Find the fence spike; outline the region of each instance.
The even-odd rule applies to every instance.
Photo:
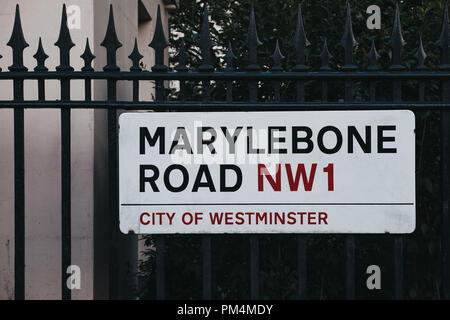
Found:
[[[198,67],[199,71],[208,72],[215,70],[211,62],[211,48],[213,47],[213,43],[211,39],[208,16],[208,8],[205,2],[203,12],[201,29],[200,33],[199,42],[199,46],[201,50],[202,64]]]
[[[138,47],[137,38],[135,38],[134,48],[132,52],[128,57],[132,62],[132,66],[129,71],[136,72],[142,71],[142,70],[139,64],[140,60],[144,57],[143,56],[139,51]]]
[[[188,55],[185,46],[184,40],[182,40],[180,45],[180,49],[178,53],[175,58],[178,63],[178,64],[175,68],[176,71],[181,72],[186,72],[189,70],[187,66],[188,62]]]
[[[92,61],[96,58],[93,54],[90,48],[89,41],[90,40],[86,39],[86,45],[84,53],[80,56],[84,61],[84,68],[83,66],[81,70],[84,71],[94,71],[94,69],[92,67]]]
[[[154,35],[152,40],[149,46],[153,48],[155,52],[155,64],[152,68],[152,71],[157,72],[164,72],[168,70],[168,67],[164,65],[164,49],[169,45],[166,39],[164,32],[161,17],[160,6],[158,3],[157,12],[157,17]]]
[[[284,55],[282,55],[282,54],[279,47],[279,42],[277,38],[276,42],[276,46],[273,55],[271,56],[273,60],[273,66],[271,70],[272,71],[283,71],[283,69],[281,65],[281,60],[284,59]]]
[[[109,19],[107,29],[104,40],[102,41],[101,46],[105,47],[107,51],[107,65],[102,69],[105,71],[120,71],[120,69],[116,63],[117,59],[116,54],[117,51],[122,45],[118,39],[115,26],[113,9],[113,5],[111,3],[109,14]]]
[[[441,49],[441,63],[439,67],[441,69],[450,69],[450,45],[449,41],[450,31],[448,11],[448,3],[446,2],[445,4],[443,17],[441,31],[439,39],[435,42],[435,45],[439,46]]]
[[[372,39],[371,48],[369,52],[366,56],[368,59],[368,65],[367,69],[370,70],[379,70],[380,68],[377,64],[377,62],[380,57],[376,49],[375,41],[373,40]]]
[[[256,24],[253,4],[252,3],[250,14],[250,21],[248,29],[247,38],[245,43],[248,49],[249,53],[249,64],[246,68],[247,71],[259,71],[260,67],[257,61],[257,47],[263,43],[258,39]]]
[[[3,57],[0,53],[0,59],[4,58]],[[0,71],[1,73],[2,69],[0,66]]]
[[[296,65],[293,67],[293,71],[305,71],[309,70],[309,67],[305,65],[305,49],[311,45],[308,39],[307,39],[302,16],[301,3],[298,6],[298,11],[296,31],[294,36],[293,43],[296,53]]]
[[[427,57],[427,55],[423,47],[422,34],[419,34],[419,46],[415,56],[418,62],[416,69],[420,70],[424,70],[428,68],[425,65],[425,61]]]
[[[75,70],[70,66],[70,50],[76,45],[72,41],[68,27],[67,20],[67,15],[66,6],[67,5],[63,4],[62,16],[61,21],[60,31],[58,39],[55,44],[60,50],[60,65],[56,67],[56,71],[71,71]]]
[[[393,29],[391,37],[388,44],[392,49],[392,63],[389,69],[394,70],[402,70],[406,68],[402,64],[402,59],[401,54],[402,48],[407,42],[403,39],[400,18],[398,1],[396,5],[395,15]]]
[[[344,33],[339,45],[344,48],[344,66],[341,68],[344,70],[353,70],[357,69],[357,66],[353,64],[353,48],[359,45],[354,36],[352,27],[351,12],[350,2],[347,2],[346,21],[344,29]]]
[[[234,60],[238,59],[237,58],[233,52],[232,49],[231,41],[228,41],[228,47],[227,52],[224,57],[225,63],[226,61],[226,66],[225,71],[233,71],[235,70],[234,65]]]
[[[331,58],[333,58],[333,57],[329,51],[327,43],[327,38],[325,37],[322,51],[320,55],[321,61],[321,65],[320,70],[324,71],[331,70],[331,67],[329,66]]]
[[[42,42],[42,38],[40,37],[37,51],[33,56],[36,60],[37,61],[37,65],[34,69],[34,71],[40,72],[44,72],[49,70],[47,69],[49,68],[45,67],[45,62],[48,58],[49,57],[45,52],[43,48]]]
[[[15,14],[15,19],[12,34],[10,39],[7,45],[11,47],[13,52],[13,63],[8,69],[11,71],[25,71],[29,70],[23,65],[23,50],[29,46],[24,37],[21,21],[19,5],[17,3]]]

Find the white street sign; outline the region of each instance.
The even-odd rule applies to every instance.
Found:
[[[123,233],[153,234],[160,233],[412,233],[415,227],[415,117],[411,111],[301,111],[295,112],[261,112],[123,113],[119,119],[119,168],[120,228]]]

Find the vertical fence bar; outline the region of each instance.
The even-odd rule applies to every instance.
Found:
[[[231,40],[228,43],[228,49],[226,54],[224,57],[225,63],[226,61],[226,66],[225,71],[227,72],[231,72],[235,71],[234,65],[234,61],[236,58],[232,50]],[[233,102],[233,81],[229,80],[226,83],[226,100],[229,104]]]
[[[396,236],[394,239],[394,253],[395,257],[394,261],[395,277],[395,299],[399,300],[403,298],[403,281],[404,275],[403,271],[404,269],[404,245],[402,236]]]
[[[61,264],[61,284],[62,300],[71,300],[71,292],[69,287],[66,282],[67,280],[67,271],[71,263],[71,112],[70,107],[61,107],[61,117],[61,210],[61,239],[62,243],[61,248],[62,259]],[[55,69],[59,72],[67,72],[75,70],[70,65],[70,49],[75,46],[71,39],[67,23],[66,5],[63,5],[62,17],[59,38],[55,44],[60,50],[60,65]],[[70,79],[64,79],[60,81],[61,87],[61,101],[65,102],[70,100]]]
[[[211,299],[212,295],[212,286],[211,279],[212,281],[211,270],[211,235],[206,234],[202,236],[202,240],[203,272],[203,299],[207,300]],[[210,102],[210,81],[206,79],[203,83],[203,102]]]
[[[371,98],[369,98],[371,102],[376,102],[376,81],[371,80],[369,83],[369,88],[370,94],[369,92],[370,97]]]
[[[139,102],[139,80],[133,80],[133,102]]]
[[[253,3],[250,10],[250,18],[246,41],[246,45],[248,49],[249,64],[246,67],[246,71],[251,72],[259,72],[261,68],[258,63],[257,48],[261,43],[258,37]],[[259,239],[258,235],[252,234],[250,237],[250,293],[251,299],[259,299]],[[258,81],[249,81],[249,102],[256,102],[258,99]]]
[[[419,102],[425,102],[425,82],[422,80],[420,80],[419,83]]]
[[[24,108],[15,106],[14,111],[14,266],[14,295],[16,300],[25,300],[25,190],[24,157]],[[15,71],[19,72],[28,70],[23,64],[23,50],[30,45],[25,41],[21,24],[19,5],[16,5],[15,18],[12,34],[10,39],[7,45],[12,48],[13,56],[13,64],[8,67],[9,71]],[[17,79],[13,81],[13,97],[15,102],[20,102],[24,101],[24,81]]]
[[[304,235],[299,235],[297,238],[297,257],[298,279],[298,298],[304,300],[307,296],[307,237]]]
[[[443,274],[443,295],[444,299],[450,299],[450,211],[450,136],[450,111],[444,110],[440,113],[441,119],[441,151],[442,193],[443,239],[443,246],[442,250],[443,254],[442,262]],[[450,70],[450,44],[449,39],[450,33],[448,11],[447,3],[445,3],[441,32],[440,36],[435,44],[441,48],[441,58],[439,70]],[[443,103],[450,103],[450,80],[445,80],[441,82],[441,98]]]
[[[295,50],[295,64],[293,68],[293,72],[305,72],[311,68],[306,65],[305,49],[311,45],[311,44],[307,38],[302,15],[302,9],[299,3],[298,8],[296,29],[292,43]],[[303,235],[298,235],[296,239],[297,241],[297,254],[298,294],[298,299],[306,299],[307,293],[307,236]],[[305,98],[304,81],[296,81],[296,102],[304,102]]]
[[[212,278],[211,265],[211,236],[209,235],[203,235],[202,238],[203,261],[203,299],[208,300],[212,298],[211,282]]]
[[[403,289],[404,267],[404,243],[403,236],[399,235],[394,237],[394,259],[395,281],[395,299],[399,300],[403,298]],[[393,80],[393,97],[394,102],[400,102],[402,93],[401,86],[401,81],[397,80]]]
[[[71,292],[66,283],[67,277],[66,271],[71,264],[71,131],[71,113],[70,108],[66,107],[61,109],[61,169],[62,173],[61,177],[62,195],[61,193],[62,209],[62,274],[61,282],[62,288],[62,300],[71,300]],[[61,80],[61,101],[70,101],[70,80]]]
[[[329,51],[327,43],[327,38],[324,38],[323,48],[321,53],[320,56],[321,60],[321,64],[320,71],[328,71],[332,70],[329,64],[330,64],[330,60],[332,57],[331,53]],[[328,100],[328,80],[325,80],[320,83],[322,84],[321,97],[322,102],[327,102]]]
[[[377,64],[377,62],[380,57],[379,53],[378,55],[374,39],[373,41],[372,39],[371,48],[369,52],[366,57],[368,58],[368,66],[367,70],[372,71],[376,71],[380,69],[380,68]],[[376,80],[369,80],[369,98],[370,102],[376,102],[376,88],[377,84]]]
[[[90,102],[88,101],[92,101],[92,84],[90,79],[86,79],[85,82],[85,101]]]
[[[211,63],[211,50],[213,46],[209,28],[208,9],[206,2],[203,8],[202,24],[200,32],[199,45],[201,52],[202,61],[198,69],[201,72],[214,72],[214,67]],[[206,234],[202,236],[203,282],[203,299],[211,299],[212,292],[211,275],[211,236]],[[211,84],[210,80],[202,80],[202,101],[206,103],[210,102],[211,98]]]
[[[118,236],[119,224],[118,178],[118,151],[117,142],[118,138],[117,125],[117,110],[111,108],[107,110],[108,136],[108,176],[109,212],[110,216],[109,223],[109,273],[108,277],[109,281],[109,299],[114,300],[119,299],[119,268],[118,264],[119,256]],[[117,37],[114,20],[113,7],[111,3],[109,14],[109,19],[106,34],[101,46],[105,47],[107,52],[107,65],[103,68],[105,72],[117,72],[121,70],[116,63],[116,50],[122,46]],[[107,101],[113,104],[117,99],[117,80],[111,79],[107,79]]]
[[[164,54],[165,48],[169,45],[164,34],[162,22],[161,18],[160,5],[157,6],[157,16],[154,35],[152,40],[149,46],[153,48],[155,52],[155,64],[152,68],[152,72],[167,72],[168,68],[164,63]],[[161,300],[165,299],[165,235],[158,235],[156,238],[156,299]],[[155,87],[155,95],[156,101],[165,101],[164,88],[164,81],[158,80],[157,79]]]
[[[321,100],[324,102],[328,100],[328,81],[322,81],[322,89]]]
[[[48,57],[48,56],[44,51],[41,38],[39,38],[39,40],[38,49],[36,53],[33,57],[37,60],[37,65],[34,69],[34,71],[39,72],[47,72],[48,70],[49,69],[45,67],[45,62]],[[43,79],[38,79],[38,100],[41,101],[45,101],[45,80]]]
[[[355,297],[355,239],[353,235],[348,235],[345,242],[346,246],[346,300],[353,300]]]
[[[108,109],[108,151],[109,203],[110,223],[109,222],[110,235],[109,252],[110,256],[109,269],[109,293],[110,299],[119,299],[118,276],[118,236],[117,231],[119,219],[118,216],[118,194],[117,171],[117,110],[113,109]],[[116,80],[108,80],[108,102],[114,102],[116,99]]]
[[[14,274],[15,300],[25,300],[25,197],[24,154],[24,109],[16,107],[14,110],[14,178],[15,183],[14,188],[15,218],[14,239],[15,243],[14,245],[15,269]],[[14,92],[14,101],[19,102],[24,101],[23,88],[23,80],[13,80]]]
[[[296,65],[293,67],[293,71],[298,72],[304,72],[309,70],[309,68],[306,64],[305,53],[306,48],[310,46],[309,40],[307,39],[303,21],[301,5],[299,3],[298,9],[296,29],[293,41],[293,45],[295,49],[295,59]],[[296,82],[296,99],[299,103],[305,101],[304,81],[300,80]]]
[[[157,12],[157,18],[156,22],[154,35],[152,40],[149,46],[153,48],[155,52],[155,64],[152,68],[152,72],[167,72],[168,69],[164,62],[165,57],[164,52],[166,47],[169,45],[166,39],[163,29],[162,22],[161,18],[160,5],[158,5]],[[164,86],[164,80],[155,80],[155,95],[156,101],[165,101]]]
[[[156,238],[156,300],[164,300],[165,298],[165,235],[157,235]]]
[[[343,37],[340,42],[340,46],[344,48],[344,65],[342,68],[343,71],[353,71],[357,70],[357,66],[353,64],[353,53],[354,49],[358,44],[354,36],[352,26],[350,2],[347,2],[346,20]],[[346,297],[349,301],[355,298],[355,237],[352,235],[348,235],[345,242],[346,248]],[[344,86],[345,86],[344,93],[344,102],[353,102],[353,81],[350,80],[346,80]]]
[[[188,60],[188,58],[184,43],[182,40],[180,50],[177,56],[176,57],[177,62],[178,60],[178,64],[175,69],[178,72],[188,72],[189,70],[187,66]],[[180,83],[179,100],[181,101],[185,101],[186,97],[186,83],[183,79],[178,82]]]
[[[252,300],[255,300],[259,298],[259,236],[252,234],[250,237],[250,271],[251,275],[250,279],[251,297]],[[257,89],[256,85],[254,86],[250,86],[250,97],[254,97],[258,93],[255,93],[256,89]]]
[[[259,240],[258,235],[250,235],[250,250],[251,254],[250,261],[250,296],[252,300],[257,300],[259,297]]]
[[[71,263],[71,122],[70,108],[64,106],[61,110],[61,202],[61,258],[61,284],[62,300],[71,300],[71,291],[67,284],[67,271]],[[70,50],[74,45],[71,40],[67,25],[67,18],[65,5],[63,10],[60,35],[58,41],[54,44],[60,48],[60,65],[56,68],[58,72],[74,71],[70,66],[70,58],[69,54]],[[61,80],[61,101],[70,101],[70,80]]]
[[[257,102],[258,98],[257,96],[258,88],[258,81],[249,81],[249,102],[253,103]]]
[[[249,72],[259,72],[261,69],[258,63],[257,52],[257,47],[262,44],[258,37],[255,17],[253,4],[252,3],[250,13],[250,20],[247,35],[246,45],[248,49],[249,63],[245,69]],[[258,98],[258,81],[251,80],[253,81],[249,81],[249,102],[257,102]]]
[[[229,103],[233,102],[233,82],[231,81],[227,81],[226,86],[226,101]]]
[[[403,38],[402,34],[399,9],[398,3],[397,2],[395,12],[394,23],[391,37],[388,43],[392,50],[392,56],[390,70],[397,71],[402,71],[406,69],[402,64],[402,48],[406,43]],[[403,299],[403,284],[404,270],[403,272],[404,251],[403,236],[394,236],[394,259],[395,281],[395,299]],[[394,102],[400,102],[402,99],[402,90],[401,86],[402,84],[400,80],[393,80],[392,85],[392,94]]]
[[[417,70],[424,71],[428,69],[425,65],[425,60],[427,57],[427,55],[424,50],[423,45],[422,36],[420,33],[419,38],[419,44],[417,52],[415,56],[418,62],[418,64],[416,68]],[[419,101],[424,103],[425,99],[425,83],[423,80],[419,80],[418,85],[419,83]]]
[[[129,56],[128,58],[132,61],[132,66],[130,67],[130,71],[133,72],[141,72],[142,70],[140,66],[140,61],[143,57],[141,53],[139,52],[138,47],[137,38],[135,38],[134,48],[132,52]],[[139,80],[134,80],[132,81],[133,93],[133,102],[138,102],[139,100],[139,88],[140,90],[139,83],[140,85]]]
[[[443,270],[443,293],[444,299],[450,299],[450,222],[450,144],[450,111],[444,110],[446,111],[441,111],[441,150],[442,158],[441,162],[442,178],[442,197],[443,233],[443,258],[442,262]],[[442,82],[442,103],[450,103],[450,80],[446,80]]]
[[[346,250],[346,297],[349,301],[355,299],[355,239],[354,235],[347,235],[345,240]],[[353,102],[353,82],[350,80],[345,81],[344,100],[346,102]]]
[[[282,72],[283,70],[282,65],[281,67],[281,62],[284,57],[280,50],[279,46],[279,42],[277,39],[275,49],[273,55],[271,56],[273,61],[273,65],[271,69],[272,72]],[[274,91],[273,100],[276,102],[280,102],[281,98],[281,81],[273,81],[273,93]]]
[[[91,51],[88,38],[86,40],[85,50],[83,53],[80,57],[84,60],[84,65],[81,69],[81,71],[86,72],[91,72],[95,70],[92,67],[92,62],[95,58]],[[85,101],[91,101],[92,99],[92,80],[90,79],[86,79],[84,80],[85,86]]]
[[[38,82],[38,100],[41,101],[45,101],[45,86],[44,81],[43,79],[39,79]]]
[[[202,83],[202,101],[206,103],[210,101],[211,88],[210,81],[208,80],[203,80]]]

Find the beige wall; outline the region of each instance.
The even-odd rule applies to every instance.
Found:
[[[26,272],[26,299],[60,299],[61,260],[60,137],[60,112],[56,110],[25,110],[25,156]],[[31,71],[36,65],[33,56],[37,49],[38,38],[42,35],[45,52],[50,56],[46,64],[52,71],[59,62],[59,51],[54,45],[58,37],[61,15],[62,3],[79,5],[81,9],[81,29],[71,30],[72,40],[76,45],[71,52],[72,65],[77,71],[84,65],[80,57],[87,37],[96,56],[95,67],[98,71],[106,64],[105,48],[99,46],[106,32],[109,2],[113,3],[118,36],[123,45],[118,51],[118,65],[125,71],[132,65],[128,57],[133,47],[135,37],[139,37],[140,52],[146,56],[144,63],[149,66],[153,65],[153,50],[148,47],[154,28],[158,0],[143,0],[153,20],[138,27],[137,0],[66,0],[3,0],[0,9],[0,52],[3,56],[0,65],[4,72],[12,62],[11,50],[7,45],[13,25],[15,4],[20,3],[22,21],[25,37],[30,46],[25,51],[25,64]],[[72,110],[72,264],[80,265],[82,273],[81,290],[74,290],[71,295],[76,299],[107,298],[108,263],[107,258],[108,239],[107,234],[107,156],[106,111]],[[11,299],[14,295],[14,192],[13,139],[13,110],[0,110],[0,299]],[[122,235],[120,248],[122,253],[121,270],[133,269],[136,263],[137,251],[136,238]],[[46,98],[50,100],[59,99],[59,82],[48,81],[46,85]],[[3,80],[0,84],[0,100],[12,99],[12,84]],[[131,88],[129,83],[120,83],[118,87],[118,99],[131,100]],[[84,87],[81,82],[72,81],[72,99],[84,99]],[[31,81],[25,81],[25,99],[36,99],[37,84]],[[93,91],[95,99],[106,98],[105,82],[94,83]],[[151,99],[153,85],[142,83],[141,98]],[[162,5],[163,22],[167,28],[167,12]],[[122,292],[128,285],[124,279],[121,283]]]
[[[56,110],[25,110],[25,224],[26,232],[25,285],[26,299],[60,299],[61,257],[61,246],[60,151],[60,112]],[[93,251],[92,244],[93,234],[92,230],[93,216],[92,206],[93,198],[93,161],[92,157],[93,141],[93,111],[78,110],[72,112],[72,230],[73,237],[72,254],[72,263],[80,266],[83,273],[81,289],[73,292],[73,297],[92,298],[92,263]],[[53,45],[57,41],[61,17],[62,1],[43,0],[31,1],[3,0],[0,9],[0,31],[0,51],[4,57],[0,62],[3,71],[12,63],[11,48],[6,46],[12,30],[16,2],[21,6],[21,15],[25,38],[30,46],[24,50],[24,64],[31,70],[37,65],[33,56],[37,49],[39,36],[43,37],[44,49],[50,57],[47,61],[47,65],[51,71],[59,64],[59,50]],[[12,110],[0,110],[0,177],[0,246],[0,298],[4,299],[13,297],[14,247],[14,220],[13,114]],[[83,43],[87,37],[92,38],[93,9],[91,0],[66,1],[68,5],[75,4],[81,6],[82,20],[81,30],[71,30],[73,42],[79,44]],[[49,80],[46,85],[46,97],[50,100],[59,99],[59,84]],[[25,99],[37,99],[37,85],[34,81],[25,81]],[[78,70],[82,65],[80,54],[84,51],[80,45],[71,50],[72,65]],[[0,83],[0,93],[1,99],[11,98],[12,87],[11,83]],[[72,99],[83,99],[84,93],[82,86],[72,83]]]

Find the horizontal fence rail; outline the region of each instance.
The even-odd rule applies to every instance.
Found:
[[[350,4],[348,3],[343,37],[340,44],[344,52],[343,66],[334,72],[330,66],[331,55],[325,38],[323,43],[319,70],[313,71],[306,61],[305,51],[311,44],[307,39],[300,5],[294,40],[295,62],[290,71],[284,71],[281,64],[283,57],[277,41],[270,70],[264,71],[258,63],[258,47],[261,43],[258,37],[253,7],[250,12],[250,21],[247,34],[248,64],[244,70],[237,70],[234,66],[235,55],[229,42],[223,69],[218,71],[211,61],[212,45],[206,4],[203,12],[199,46],[202,60],[195,70],[187,67],[187,52],[183,44],[178,50],[178,65],[172,70],[164,64],[165,50],[169,45],[164,33],[159,5],[153,39],[149,45],[155,51],[155,64],[149,73],[140,67],[141,56],[136,42],[130,57],[132,65],[129,71],[121,71],[117,64],[116,52],[123,45],[117,37],[112,4],[105,38],[101,44],[106,50],[107,64],[102,71],[95,71],[91,64],[95,59],[87,39],[82,58],[85,66],[76,72],[70,64],[70,50],[74,47],[67,24],[66,5],[63,6],[60,34],[56,44],[60,52],[60,65],[50,72],[44,63],[48,58],[40,39],[38,50],[34,56],[38,65],[31,72],[23,65],[23,52],[29,46],[23,34],[18,4],[16,10],[13,31],[8,45],[12,50],[13,63],[6,72],[0,72],[0,81],[13,81],[14,100],[0,101],[0,108],[12,108],[14,113],[15,237],[15,299],[25,299],[25,228],[24,109],[47,108],[61,109],[61,143],[62,259],[62,299],[71,299],[71,293],[67,288],[65,271],[71,262],[71,209],[70,118],[72,109],[108,109],[109,209],[111,216],[109,223],[109,292],[111,300],[119,298],[118,285],[118,207],[117,110],[188,111],[338,110],[383,109],[442,110],[442,211],[444,224],[443,259],[443,282],[444,296],[450,299],[450,226],[449,221],[450,191],[449,144],[450,102],[450,31],[447,4],[444,11],[441,33],[436,45],[441,49],[441,63],[438,70],[430,70],[425,66],[426,56],[420,36],[416,59],[418,64],[412,71],[402,64],[402,48],[405,43],[402,34],[398,4],[396,8],[391,38],[388,44],[391,49],[391,64],[388,70],[381,70],[377,63],[379,56],[373,41],[367,58],[368,66],[364,72],[354,63],[354,50],[358,43],[353,35]],[[214,298],[212,259],[214,236],[206,235],[202,237],[203,299]],[[308,297],[307,272],[308,236],[297,235],[297,296],[303,300]],[[260,253],[259,235],[251,235],[249,239],[250,257],[250,299],[260,298]],[[347,299],[355,299],[355,255],[358,237],[351,235],[345,239],[346,275],[344,280]],[[171,254],[166,249],[165,235],[156,238],[156,299],[165,299],[165,255]],[[395,298],[403,298],[404,239],[400,236],[393,242],[393,254],[395,258]],[[61,84],[61,99],[55,101],[45,100],[45,80],[59,80]],[[92,80],[107,80],[107,101],[92,101]],[[402,81],[417,81],[418,97],[416,101],[402,101]],[[155,98],[152,102],[139,100],[140,81],[153,81],[155,85]],[[425,88],[428,81],[440,82],[442,94],[440,101],[425,101]],[[71,80],[84,80],[85,100],[76,102],[70,99]],[[36,101],[24,101],[24,80],[37,80],[39,97]],[[117,100],[117,86],[120,81],[132,81],[133,98],[129,101]],[[376,89],[378,82],[391,81],[392,98],[388,101],[377,101]],[[365,81],[368,85],[367,101],[355,101],[353,97],[355,81]],[[313,101],[307,101],[305,93],[307,81],[316,81],[321,88],[321,96]],[[202,88],[200,101],[189,100],[185,89],[188,82],[198,82]],[[344,97],[341,101],[329,101],[329,84],[340,81],[342,85]],[[241,102],[232,92],[236,81],[248,83],[248,98]],[[281,82],[292,82],[295,86],[295,97],[293,101],[285,101],[280,89]],[[211,94],[214,82],[224,81],[226,93],[223,101],[214,101]],[[169,100],[164,82],[168,80],[178,81],[180,85],[178,98]],[[259,84],[272,88],[270,99],[258,97]]]
[[[16,72],[0,73],[0,80],[62,80],[66,79],[75,80],[85,79],[92,80],[114,80],[118,81],[149,80],[182,80],[186,81],[205,80],[246,80],[271,81],[316,80],[412,80],[442,80],[447,79],[450,75],[450,71],[431,71],[427,72],[419,71],[402,72],[394,71],[383,71],[365,72],[361,71],[349,72],[304,72],[300,73],[290,72],[260,72],[256,73],[238,72],[213,72],[209,73],[195,72],[184,73],[170,72],[163,73],[159,72],[146,72],[142,71],[132,72],[85,72],[75,71],[62,73],[61,72]]]
[[[29,101],[25,102],[14,102],[14,107],[20,107],[28,109],[48,109],[68,107],[72,109],[111,109],[138,110],[147,109],[160,112],[167,111],[206,111],[210,112],[219,111],[248,111],[269,111],[276,107],[278,111],[337,110],[372,110],[376,109],[391,110],[403,109],[422,110],[445,110],[450,107],[450,103],[438,103],[402,102],[394,103],[390,102],[380,103],[334,103],[330,102],[322,103],[317,102],[289,103],[259,103],[237,102],[230,103],[222,102],[212,102],[208,103],[198,102],[186,102],[182,104],[174,102],[138,102],[124,101],[108,102],[94,101],[87,105],[81,101],[60,102],[58,101],[47,101],[44,103],[40,101]],[[10,103],[2,103],[0,100],[0,108],[11,108]]]

